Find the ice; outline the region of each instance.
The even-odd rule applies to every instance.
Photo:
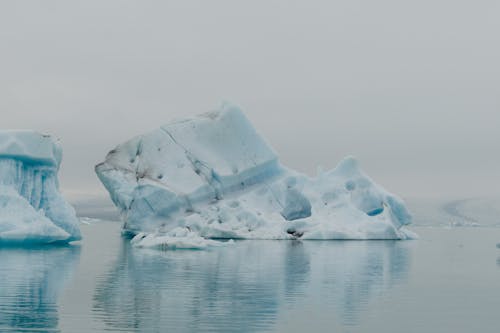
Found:
[[[232,240],[225,243],[204,238],[186,228],[176,228],[166,233],[158,233],[160,234],[152,233],[147,234],[145,233],[138,233],[130,242],[137,247],[144,248],[155,248],[164,250],[169,249],[189,249],[193,250],[200,249],[205,249],[211,247],[215,247],[232,244]]]
[[[290,188],[286,189],[285,196],[285,202],[284,207],[281,214],[285,219],[289,221],[310,217],[311,215],[311,204],[307,198],[301,193],[296,189]]]
[[[81,238],[78,222],[74,209],[66,202],[59,192],[58,187],[57,173],[61,162],[62,150],[59,144],[49,136],[30,131],[0,131],[0,243],[47,243],[76,241]]]
[[[121,214],[125,232],[133,235],[142,234],[133,241],[139,247],[142,242],[150,244],[152,238],[171,237],[174,230],[186,229],[192,237],[211,238],[271,239],[406,239],[416,236],[405,228],[411,221],[411,216],[402,200],[384,190],[365,175],[354,158],[348,156],[333,170],[319,173],[314,179],[290,169],[280,163],[276,154],[255,130],[242,112],[236,107],[224,104],[219,110],[169,124],[119,145],[108,154],[104,162],[96,166],[96,172]]]

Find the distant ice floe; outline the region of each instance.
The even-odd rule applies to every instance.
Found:
[[[210,246],[216,244],[209,239],[407,239],[416,237],[404,227],[411,223],[411,216],[402,200],[376,184],[362,171],[354,157],[344,158],[334,170],[320,173],[312,178],[283,166],[275,153],[255,130],[242,112],[234,106],[223,105],[219,110],[171,123],[119,145],[108,154],[104,162],[96,166],[96,173],[110,194],[111,198],[120,211],[125,231],[135,237],[132,243],[142,247],[162,245],[168,247]]]
[[[57,175],[62,157],[62,150],[60,145],[50,136],[31,131],[14,131],[2,130],[0,134],[0,244],[26,244],[68,242],[81,239],[78,220],[73,209],[64,199],[59,192]]]
[[[434,198],[417,197],[411,198],[407,198],[407,202],[415,217],[412,222],[413,226],[462,228],[461,227],[469,228],[473,227],[490,228],[496,228],[500,227],[500,197],[496,196],[485,196],[485,197],[457,198],[442,197]]]

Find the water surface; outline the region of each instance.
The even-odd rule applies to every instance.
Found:
[[[0,331],[51,332],[287,332],[321,331],[356,332],[498,332],[500,325],[500,249],[495,248],[500,239],[500,228],[492,227],[461,228],[416,226],[412,229],[420,235],[420,240],[411,241],[237,241],[234,245],[205,251],[161,251],[132,248],[120,235],[120,223],[94,221],[81,227],[85,241],[74,246],[27,249],[0,248]]]

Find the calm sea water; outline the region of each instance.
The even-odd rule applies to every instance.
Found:
[[[0,248],[0,331],[47,332],[316,332],[500,332],[500,250],[495,247],[500,241],[500,228],[490,224],[482,227],[448,227],[446,223],[428,227],[420,223],[412,229],[421,236],[418,241],[240,241],[231,246],[204,251],[157,251],[131,248],[128,242],[120,237],[120,223],[96,221],[81,227],[85,240],[81,245],[28,249]]]

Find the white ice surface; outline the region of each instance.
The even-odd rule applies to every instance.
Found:
[[[0,131],[0,243],[42,243],[65,242],[77,240],[81,238],[78,222],[74,209],[63,199],[58,189],[57,173],[61,162],[62,152],[60,145],[49,136],[30,131]]]
[[[62,156],[62,149],[59,143],[53,140],[51,136],[38,133],[28,130],[0,130],[0,154],[1,158],[8,158],[25,161],[35,164],[45,164],[54,166],[58,169],[61,162]]]
[[[204,238],[198,235],[198,233],[190,231],[186,228],[182,228],[178,227],[166,233],[139,233],[130,241],[134,246],[142,248],[155,248],[163,250],[170,249],[189,249],[193,250],[200,249],[204,249],[210,247],[215,247],[233,244],[232,239],[228,242],[222,242]]]
[[[180,228],[189,231],[190,237],[213,238],[278,239],[407,239],[415,236],[403,227],[411,222],[411,217],[402,200],[377,185],[361,171],[355,158],[346,158],[333,170],[321,173],[312,178],[289,169],[280,164],[277,155],[258,134],[238,108],[225,105],[219,110],[163,126],[156,130],[135,138],[118,146],[109,153],[104,162],[96,166],[96,173],[110,194],[124,221],[124,230],[132,235],[141,234],[133,243],[139,246],[157,246],[162,236],[167,243],[172,244],[172,238],[181,238],[177,233]]]

